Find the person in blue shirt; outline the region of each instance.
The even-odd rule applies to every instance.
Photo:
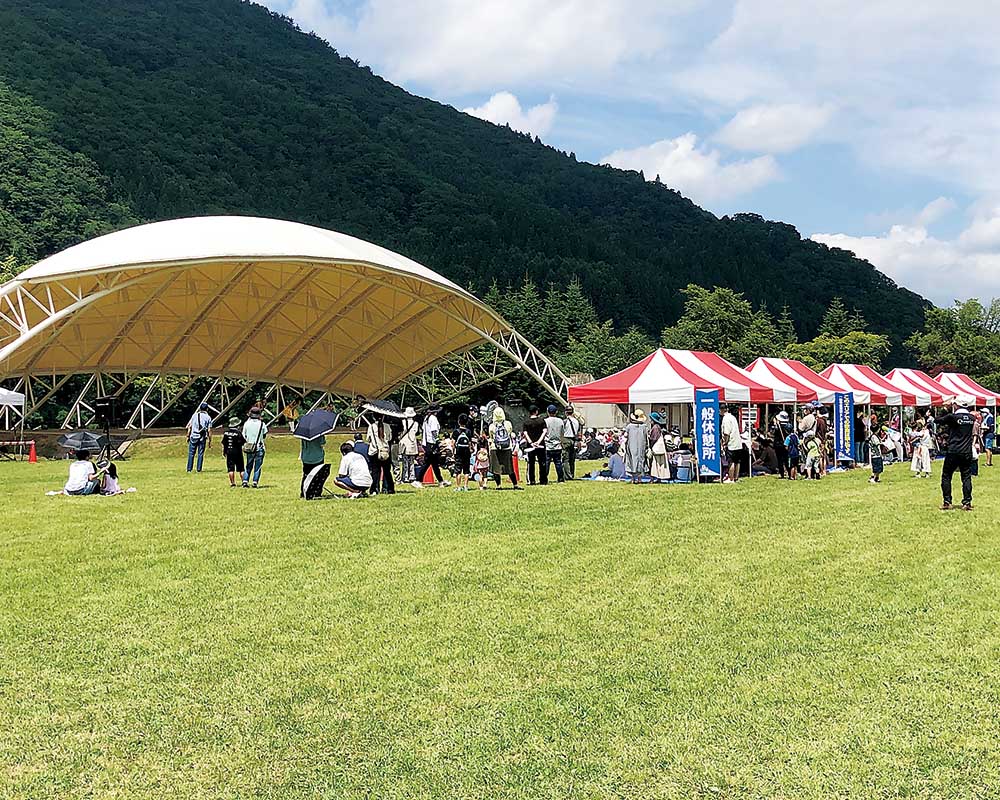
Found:
[[[186,427],[189,442],[187,466],[187,473],[192,472],[195,456],[197,454],[197,472],[202,472],[206,447],[210,446],[212,418],[208,411],[209,405],[203,402],[190,420]]]

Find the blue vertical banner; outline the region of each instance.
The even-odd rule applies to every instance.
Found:
[[[711,390],[695,390],[695,430],[696,452],[701,476],[713,476],[717,477],[721,475],[721,427],[719,393],[717,389]]]
[[[852,393],[835,393],[834,431],[835,461],[854,461],[854,402]]]

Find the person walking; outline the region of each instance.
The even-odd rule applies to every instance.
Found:
[[[243,447],[246,458],[244,470],[242,474],[242,487],[247,488],[250,484],[252,478],[252,488],[258,488],[261,472],[266,450],[266,438],[268,434],[268,426],[262,421],[262,410],[259,406],[255,406],[250,409],[248,419],[243,423],[242,433],[245,443]]]
[[[422,446],[424,453],[423,468],[420,475],[414,480],[414,486],[420,488],[423,484],[424,478],[428,470],[432,470],[437,485],[447,487],[450,483],[443,480],[440,467],[440,446],[438,440],[441,428],[437,415],[439,408],[430,406],[427,411],[421,427]]]
[[[564,421],[557,416],[557,407],[551,403],[547,408],[547,416],[545,420],[545,436],[544,441],[545,447],[544,464],[541,470],[540,485],[548,485],[549,465],[554,465],[558,484],[564,482],[565,478],[562,466],[562,436]]]
[[[416,421],[416,415],[413,407],[407,407],[404,412],[399,442],[400,468],[400,481],[404,483],[412,483],[415,479],[415,466],[418,450],[417,435],[420,427]]]
[[[229,418],[229,427],[222,435],[222,447],[231,488],[236,488],[236,475],[242,476],[245,467],[243,447],[245,441],[242,435],[241,424],[238,417],[234,416]]]
[[[506,418],[502,408],[498,407],[493,411],[493,419],[488,430],[488,435],[491,471],[497,488],[501,487],[501,475],[508,475],[514,489],[519,490],[523,488],[518,486],[518,482],[513,465],[513,452],[515,440],[513,430],[513,425]]]
[[[723,416],[721,424],[721,437],[729,459],[728,476],[721,482],[733,484],[738,481],[744,445],[739,423],[737,418],[738,406],[730,405]]]
[[[562,441],[563,475],[566,480],[575,480],[575,466],[577,449],[581,428],[581,422],[575,414],[573,406],[569,404],[566,409],[562,435]]]
[[[521,438],[522,448],[527,460],[527,485],[536,485],[536,477],[544,477],[540,474],[547,472],[546,451],[545,445],[546,423],[539,415],[539,408],[533,405],[529,409],[529,417],[524,421]]]
[[[649,446],[649,430],[645,413],[642,409],[636,409],[630,416],[630,420],[626,428],[626,447],[625,458],[626,468],[633,484],[641,483],[642,478],[646,473],[646,457]]]
[[[311,471],[325,462],[325,446],[326,440],[325,436],[321,436],[316,439],[308,441],[304,440],[300,440],[300,458],[302,465],[302,478],[300,482],[300,498],[305,498],[305,480]]]
[[[467,414],[461,414],[458,418],[458,427],[453,431],[452,438],[454,445],[455,475],[455,492],[467,492],[469,480],[471,473],[473,440],[471,430],[469,426],[469,418]]]
[[[788,460],[788,449],[784,443],[793,429],[787,411],[781,410],[772,421],[772,440],[779,471],[779,477],[783,479],[790,476],[790,472]]]
[[[947,443],[941,483],[943,501],[941,509],[947,511],[952,509],[952,489],[953,477],[956,470],[960,472],[962,488],[962,510],[972,511],[973,488],[972,481],[973,442],[976,420],[968,409],[969,401],[963,397],[958,397],[952,407],[952,412],[937,419],[938,427],[947,433]]]
[[[195,457],[197,454],[197,472],[202,473],[205,450],[210,444],[212,419],[208,411],[209,407],[207,403],[203,402],[191,418],[186,427],[189,445],[188,449],[187,472],[191,474],[194,464]]]
[[[996,427],[995,416],[989,407],[983,407],[981,417],[981,429],[983,445],[983,450],[986,455],[986,467],[993,467],[993,450],[995,442],[995,433]]]
[[[375,415],[368,426],[366,440],[369,447],[369,460],[372,477],[371,494],[394,494],[395,490],[392,473],[391,450],[392,431],[388,421],[380,415]]]

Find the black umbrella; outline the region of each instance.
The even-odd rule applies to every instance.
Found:
[[[90,452],[98,452],[102,451],[107,443],[107,437],[103,434],[99,434],[92,431],[84,430],[60,436],[58,440],[58,444],[67,449],[79,451],[84,450]]]
[[[363,410],[390,417],[402,419],[404,416],[399,407],[394,401],[388,400],[368,400],[361,406]]]
[[[334,431],[339,414],[326,410],[318,409],[303,415],[297,422],[294,432],[294,436],[307,441],[311,441]]]

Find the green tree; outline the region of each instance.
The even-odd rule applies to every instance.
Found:
[[[596,378],[605,377],[626,368],[650,354],[655,348],[655,344],[648,335],[635,327],[628,329],[623,335],[615,335],[611,320],[598,325],[591,325],[578,336],[571,337],[567,351],[560,361],[561,368],[568,373],[582,373],[592,375]]]
[[[796,329],[788,305],[785,304],[776,322],[776,326],[778,342],[783,348],[798,341]]]
[[[820,325],[819,334],[831,337],[841,337],[852,331],[850,316],[841,298],[837,296],[832,299]]]
[[[569,343],[570,326],[569,321],[569,310],[565,301],[565,294],[556,284],[550,283],[545,294],[542,311],[542,320],[543,334],[540,338],[539,346],[546,352],[553,356],[565,351]]]
[[[883,363],[890,351],[890,344],[887,337],[860,331],[851,331],[840,337],[823,334],[808,342],[792,344],[785,348],[784,357],[800,360],[813,370],[820,371],[833,363],[847,363],[868,365],[881,372]]]
[[[930,372],[956,371],[968,374],[976,380],[995,386],[1000,370],[1000,299],[996,299],[986,308],[976,298],[963,302],[958,302],[950,308],[930,308],[926,310],[924,328],[907,339],[907,345],[922,367]]]

